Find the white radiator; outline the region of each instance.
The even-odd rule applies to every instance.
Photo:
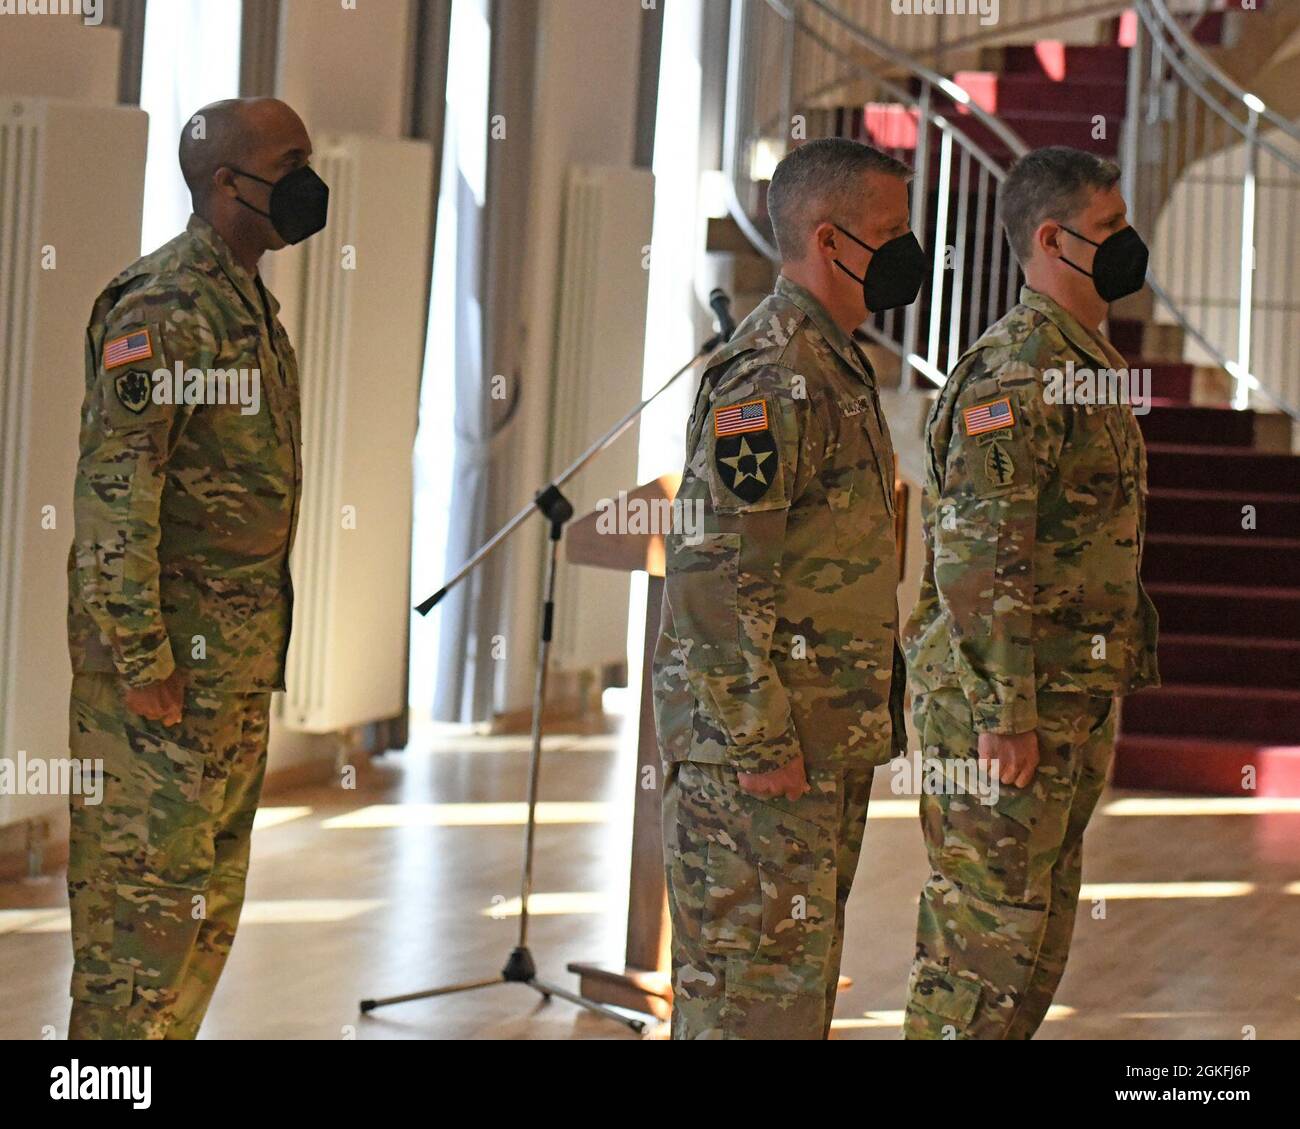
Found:
[[[0,756],[14,761],[22,750],[32,759],[67,756],[70,673],[66,633],[66,561],[73,534],[72,496],[84,378],[85,329],[94,299],[110,279],[139,256],[147,119],[141,110],[39,98],[7,98],[0,102]],[[0,795],[0,826],[36,817],[67,804],[66,796]]]
[[[405,706],[413,459],[425,320],[432,151],[426,143],[346,135],[316,137],[312,163],[331,189],[329,221],[324,231],[301,245],[267,257],[263,262],[300,362],[304,477],[297,539],[291,563],[296,600],[284,693],[275,714],[286,728],[319,734],[396,716]]]
[[[553,372],[549,472],[556,475],[641,399],[648,289],[648,258],[653,216],[653,176],[648,170],[626,167],[574,166],[570,171],[565,203]],[[564,564],[562,554],[557,581],[554,658],[557,668],[575,671],[625,661],[630,576],[618,572]],[[636,486],[638,426],[633,426],[608,450],[600,455],[563,488],[580,518],[604,500]]]

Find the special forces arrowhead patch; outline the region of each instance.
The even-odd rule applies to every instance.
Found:
[[[995,440],[987,449],[985,460],[985,473],[988,480],[994,486],[1006,486],[1014,480],[1015,467],[1014,462],[1003,444]]]
[[[775,440],[769,429],[765,431],[718,439],[715,446],[715,463],[720,473],[722,482],[733,493],[747,502],[753,503],[761,498],[775,481],[778,470],[778,458]]]
[[[118,375],[115,379],[115,391],[120,402],[128,411],[138,415],[144,411],[150,400],[150,375],[142,370],[129,370]]]

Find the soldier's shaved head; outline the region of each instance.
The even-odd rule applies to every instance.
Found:
[[[194,114],[182,130],[179,148],[179,163],[197,213],[206,216],[216,184],[216,173],[223,168],[239,167],[266,176],[257,166],[280,160],[286,154],[302,149],[301,163],[305,163],[310,147],[302,121],[288,104],[272,98],[224,99],[203,107]]]

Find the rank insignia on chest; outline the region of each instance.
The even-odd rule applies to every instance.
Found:
[[[151,382],[148,372],[133,369],[117,375],[114,382],[116,394],[123,407],[134,414],[140,414],[147,406],[151,397]]]
[[[769,429],[742,434],[718,437],[715,443],[714,461],[722,483],[729,491],[747,502],[753,503],[763,497],[776,479],[779,471],[779,457],[774,437]]]
[[[714,433],[717,438],[767,430],[769,426],[767,403],[766,399],[757,399],[739,404],[714,409]]]
[[[966,434],[972,436],[1014,426],[1016,419],[1008,396],[999,399],[965,408],[962,413]]]

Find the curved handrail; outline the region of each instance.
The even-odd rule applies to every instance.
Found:
[[[1166,0],[1140,0],[1137,6],[1140,15],[1145,10],[1160,23],[1183,52],[1184,56],[1195,60],[1197,65],[1211,78],[1247,107],[1256,111],[1272,125],[1300,143],[1300,129],[1293,123],[1265,106],[1262,100],[1244,89],[1215,63],[1195,42],[1168,8]],[[1258,105],[1252,107],[1252,101]]]
[[[1291,179],[1283,188],[1300,192],[1300,160],[1262,134],[1264,123],[1300,145],[1300,128],[1271,110],[1223,71],[1199,46],[1163,0],[1137,0],[1140,26],[1152,43],[1151,66],[1166,66],[1197,106],[1225,126],[1233,145],[1244,146],[1246,172],[1241,185],[1240,244],[1244,249],[1233,295],[1230,273],[1214,280],[1223,293],[1215,296],[1222,305],[1235,304],[1236,357],[1231,357],[1222,327],[1217,334],[1207,325],[1195,325],[1188,311],[1199,303],[1191,300],[1187,310],[1162,282],[1163,267],[1154,261],[1147,275],[1153,293],[1191,340],[1231,375],[1236,384],[1235,407],[1248,408],[1252,393],[1298,422],[1300,408],[1259,380],[1254,363],[1256,320],[1263,308],[1256,302],[1254,275],[1261,259],[1289,251],[1269,244],[1259,254],[1254,234],[1260,179],[1257,171],[1261,155],[1268,155]],[[1139,85],[1159,86],[1165,78],[1157,71],[1141,71],[1147,62],[1140,41],[1134,50],[1129,123],[1131,155],[1127,170],[1129,197],[1137,193],[1136,164],[1138,148],[1153,144],[1163,150],[1179,150],[1179,122],[1160,126],[1169,135],[1160,140],[1149,139],[1139,118]],[[1178,180],[1157,183],[1157,192],[1148,202],[1152,213],[1144,218],[1154,225],[1157,216],[1175,206],[1177,188],[1193,193],[1195,180],[1177,169]],[[1300,321],[1300,304],[1292,300],[1285,313]],[[1178,267],[1172,259],[1166,265],[1172,277],[1178,277]],[[1220,153],[1230,150],[1227,142],[1219,145]],[[1209,323],[1211,315],[1206,311],[1201,319]],[[1214,154],[1198,154],[1204,160]]]
[[[755,115],[753,79],[738,47],[762,26],[749,23],[767,13],[778,16],[783,53],[788,60],[794,35],[802,35],[850,71],[836,82],[867,79],[890,100],[916,115],[918,145],[912,210],[919,223],[932,207],[940,242],[957,248],[957,270],[946,269],[940,255],[927,286],[928,308],[924,317],[915,303],[898,319],[892,314],[866,322],[861,328],[866,335],[891,351],[935,385],[943,385],[945,363],[954,363],[962,345],[983,329],[983,317],[995,320],[1014,302],[1017,273],[1009,245],[995,218],[997,188],[1007,169],[963,129],[959,114],[981,125],[1017,158],[1029,148],[1011,128],[978,105],[963,87],[874,36],[822,0],[801,0],[796,6],[783,0],[767,0],[748,9],[745,0],[736,0],[732,12],[732,36],[723,155],[728,212],[750,244],[771,261],[780,261],[777,249],[746,209],[741,197],[742,145],[765,132],[789,106]],[[997,261],[990,281],[975,278],[977,264],[965,262],[966,239],[973,231],[977,244],[987,245]],[[856,44],[920,83],[919,94],[870,65],[849,44]],[[932,155],[940,164],[939,202],[927,199],[928,162]],[[833,43],[826,37],[823,17],[845,33],[850,43]],[[937,92],[951,101],[958,114],[944,112],[931,102]],[[741,137],[742,106],[746,116],[747,136]],[[972,207],[966,194],[978,195],[978,206]]]
[[[991,130],[1019,156],[1028,151],[1027,147],[1014,131],[974,102],[970,94],[958,84],[888,44],[851,21],[833,8],[826,0],[804,0],[804,3],[820,11],[829,19],[843,28],[850,37],[882,57],[941,90],[953,100],[967,109],[974,117]],[[767,0],[770,6],[777,7],[773,0]],[[876,77],[864,64],[864,69]]]

